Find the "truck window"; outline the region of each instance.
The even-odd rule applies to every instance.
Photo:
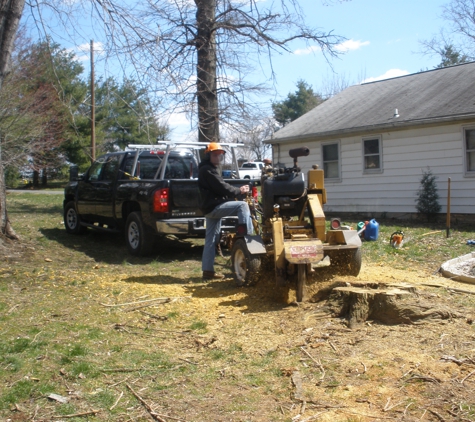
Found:
[[[141,156],[138,163],[139,169],[139,175],[141,179],[154,179],[158,169],[161,162],[161,158],[156,155],[152,156]]]
[[[244,163],[241,168],[245,169],[245,168],[249,169],[253,169],[257,167],[256,166],[254,163]]]
[[[117,171],[119,166],[120,156],[118,155],[113,155],[108,157],[102,168],[101,176],[101,180],[106,181],[111,181],[115,179]]]
[[[158,169],[161,162],[161,157],[154,155],[141,155],[137,163],[136,174],[142,179],[154,179]],[[132,171],[134,160],[134,155],[128,155],[125,162],[124,172],[130,175]],[[130,177],[126,175],[122,178],[127,178]]]
[[[97,160],[99,161],[94,162],[90,168],[88,172],[88,180],[92,182],[95,182],[99,180],[103,164],[103,161]]]
[[[165,174],[165,178],[174,179],[190,179],[190,168],[186,166],[185,161],[184,163],[183,157],[168,157],[167,170]]]

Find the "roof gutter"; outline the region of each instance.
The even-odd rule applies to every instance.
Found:
[[[272,138],[262,141],[266,144],[277,144],[289,142],[293,143],[308,140],[325,140],[329,138],[341,137],[343,135],[357,135],[364,132],[365,134],[386,129],[401,130],[411,127],[429,126],[433,126],[437,124],[441,124],[445,125],[456,122],[475,119],[475,113],[466,113],[468,114],[453,116],[426,118],[379,124],[348,128],[324,132],[294,136],[289,136],[281,138]]]

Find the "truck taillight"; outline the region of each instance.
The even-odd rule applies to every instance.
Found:
[[[169,212],[169,188],[164,188],[158,190],[154,192],[153,205],[153,211],[155,212],[159,212],[164,213]]]
[[[252,189],[252,197],[256,199],[257,201],[258,196],[258,192],[257,187],[253,186]]]

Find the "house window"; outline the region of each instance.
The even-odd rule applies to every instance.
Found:
[[[465,130],[465,141],[466,161],[466,172],[475,172],[475,129]]]
[[[325,179],[340,179],[340,164],[339,143],[333,143],[331,144],[326,144],[322,145],[322,151],[323,163],[324,175]]]
[[[363,149],[364,171],[366,173],[380,173],[382,170],[381,147],[381,143],[379,138],[374,138],[370,139],[363,139]]]

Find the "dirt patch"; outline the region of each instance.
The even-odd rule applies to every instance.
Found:
[[[19,421],[60,420],[60,415],[88,414],[67,419],[99,421],[153,420],[155,414],[165,421],[207,422],[211,421],[332,421],[475,421],[475,330],[475,286],[453,281],[418,267],[407,270],[396,269],[386,264],[364,264],[358,277],[323,276],[308,285],[308,302],[296,304],[294,289],[275,287],[273,271],[264,271],[257,285],[245,288],[236,287],[230,275],[229,257],[218,258],[218,270],[229,276],[222,281],[203,283],[200,277],[200,246],[191,247],[175,261],[184,244],[158,262],[139,260],[124,265],[120,248],[108,263],[101,254],[106,247],[112,249],[118,241],[94,235],[89,241],[87,256],[76,237],[71,247],[55,253],[38,243],[22,263],[22,270],[11,260],[4,270],[3,315],[6,323],[2,339],[28,336],[37,348],[31,356],[31,368],[3,373],[6,384],[10,389],[32,378],[39,384],[44,378],[56,388],[51,392],[70,398],[66,408],[39,394],[19,400],[3,411],[3,418]],[[396,284],[413,286],[412,300],[436,310],[449,310],[447,317],[382,323],[371,316],[350,328],[347,317],[334,311],[328,302],[334,287],[367,283],[375,286]],[[85,344],[85,355],[70,355],[74,350],[80,340]],[[4,362],[3,370],[8,371],[12,364]],[[145,302],[157,298],[166,298],[155,303]],[[88,366],[96,368],[93,374],[87,373]],[[12,283],[14,274],[23,276]],[[103,405],[98,398],[106,398],[111,396]],[[97,245],[97,251],[91,251],[91,244]]]

